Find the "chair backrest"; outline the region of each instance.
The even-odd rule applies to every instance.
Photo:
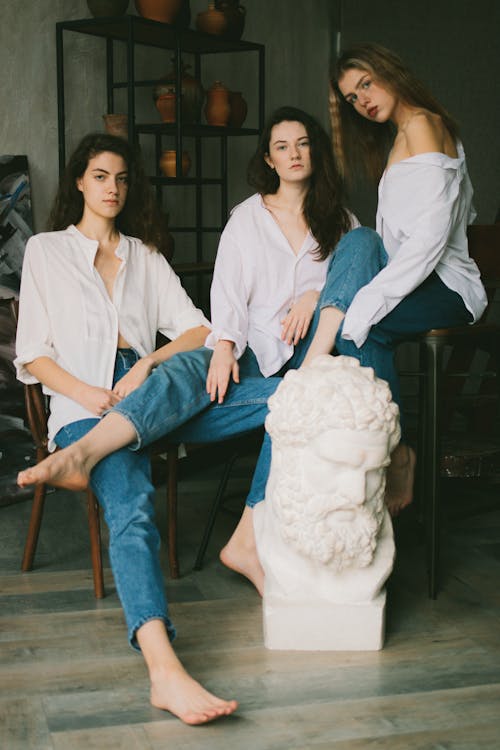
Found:
[[[493,224],[491,225],[469,225],[468,232],[469,254],[476,262],[480,270],[483,283],[487,289],[495,289],[500,288],[500,224]]]
[[[37,451],[46,453],[48,444],[48,430],[47,426],[48,418],[48,412],[45,398],[40,383],[24,385],[24,392],[27,420]],[[19,304],[17,299],[11,299],[11,313],[14,321],[17,327],[18,318]]]

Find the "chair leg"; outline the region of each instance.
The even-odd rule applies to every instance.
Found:
[[[167,517],[168,529],[167,533],[168,545],[168,555],[170,575],[173,579],[179,578],[179,568],[177,548],[177,493],[178,471],[178,448],[175,446],[167,451],[167,465],[168,469],[167,488]]]
[[[427,475],[425,482],[428,488],[426,529],[429,583],[429,596],[434,599],[437,597],[439,556],[440,524],[441,505],[440,500],[440,427],[439,382],[441,366],[441,346],[433,342],[426,342],[427,364],[427,385],[426,436],[426,469]]]
[[[87,505],[91,552],[93,575],[95,598],[100,599],[105,597],[101,547],[100,518],[100,510],[95,496],[91,490],[87,490]]]
[[[36,485],[32,505],[29,525],[25,545],[21,568],[22,572],[26,572],[32,570],[34,557],[36,550],[44,507],[46,492],[46,484]]]
[[[228,460],[225,465],[223,472],[209,515],[194,565],[194,570],[201,570],[204,558],[211,534],[215,523],[216,517],[222,503],[224,495],[232,468],[238,456],[236,452]]]

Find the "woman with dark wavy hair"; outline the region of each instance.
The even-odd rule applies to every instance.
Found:
[[[281,377],[288,371],[301,365],[315,330],[322,298],[327,293],[329,270],[334,249],[340,247],[357,221],[343,205],[341,183],[333,158],[330,139],[319,123],[307,113],[294,107],[282,107],[273,113],[266,124],[257,149],[249,164],[248,179],[257,192],[234,209],[221,237],[215,265],[211,294],[212,330],[206,344],[215,347],[206,384],[213,398],[223,399],[230,380],[239,381],[240,373]],[[261,593],[263,589],[263,572],[256,553],[253,534],[253,506],[264,499],[271,458],[270,438],[266,434],[243,515],[233,535],[221,553],[222,563],[248,577]]]
[[[328,300],[324,300],[316,333],[306,357],[306,363],[318,354],[330,352],[334,346],[338,353],[355,357],[389,383],[394,400],[399,404],[399,382],[393,359],[394,351],[399,342],[427,330],[471,323],[480,317],[486,305],[486,297],[477,266],[468,254],[467,226],[475,217],[472,202],[473,190],[468,176],[464,152],[454,121],[396,54],[376,44],[361,44],[341,54],[331,78],[331,108],[334,148],[340,168],[348,179],[357,172],[378,182],[377,234],[370,229],[356,230],[356,241],[337,249],[332,267],[333,279]],[[386,501],[393,516],[411,502],[416,456],[408,444],[403,440],[394,451],[387,475]]]
[[[125,402],[127,394],[138,394],[143,383],[157,387],[157,399],[173,416],[193,400],[192,393],[204,395],[209,356],[198,355],[211,325],[188,297],[179,280],[158,249],[166,235],[135,152],[123,139],[99,133],[86,136],[71,156],[51,215],[51,231],[32,236],[27,243],[22,275],[15,363],[19,379],[25,383],[41,383],[50,400],[49,449],[62,448],[45,460],[49,467],[74,449],[81,439],[88,438],[94,446],[93,430],[110,418],[102,415]],[[169,617],[159,557],[160,537],[154,521],[154,490],[148,451],[122,449],[102,458],[88,481],[105,512],[109,533],[110,560],[117,589],[124,611],[130,645],[142,654],[149,670],[152,705],[169,710],[189,724],[203,723],[233,712],[237,702],[223,700],[209,693],[183,669],[170,643],[176,633]],[[157,330],[165,334],[171,342],[154,352]],[[117,432],[112,425],[106,445],[111,447]],[[148,393],[140,414],[146,414],[150,399]],[[36,472],[45,471],[42,462],[33,468],[37,482]],[[65,486],[80,487],[73,477]]]

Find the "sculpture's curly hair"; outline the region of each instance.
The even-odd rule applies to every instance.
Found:
[[[308,367],[289,371],[276,391],[269,400],[269,413],[266,419],[266,428],[273,439],[286,444],[304,445],[308,443],[317,434],[330,429],[344,429],[374,432],[384,432],[388,434],[391,452],[400,440],[399,407],[393,402],[388,384],[375,376],[372,368],[362,367],[357,359],[345,356],[322,355],[315,358]]]

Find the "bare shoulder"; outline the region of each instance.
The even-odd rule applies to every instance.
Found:
[[[423,153],[434,152],[446,153],[450,156],[457,156],[454,152],[454,145],[450,136],[439,115],[424,109],[419,109],[414,112],[402,128],[402,132],[405,138],[408,151],[411,156]]]

